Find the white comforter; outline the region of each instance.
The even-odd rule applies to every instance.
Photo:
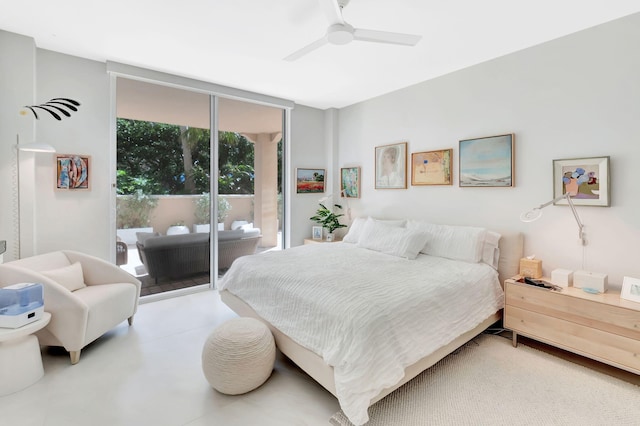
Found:
[[[278,252],[269,252],[237,259],[221,281],[220,286],[244,300],[262,317],[299,344],[320,355],[334,370],[337,397],[344,412],[355,425],[368,422],[367,410],[370,400],[383,390],[402,379],[405,368],[474,327],[503,306],[503,294],[496,271],[486,264],[461,262],[420,254],[416,260],[409,260],[357,247],[347,243],[306,245]]]

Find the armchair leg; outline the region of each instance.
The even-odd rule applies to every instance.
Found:
[[[77,350],[79,351],[72,351],[68,352],[70,353],[71,364],[74,365],[78,363],[79,361],[81,350]]]
[[[128,318],[128,323],[130,327],[133,323],[133,320],[134,316],[132,316]]]

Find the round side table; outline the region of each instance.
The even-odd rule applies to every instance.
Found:
[[[44,373],[39,343],[37,337],[32,334],[48,325],[51,317],[50,313],[44,312],[42,318],[16,329],[0,328],[0,396],[4,396],[21,390],[35,383],[42,377]]]

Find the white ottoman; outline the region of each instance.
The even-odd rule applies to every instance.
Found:
[[[248,392],[258,387],[266,381],[272,373],[275,363],[276,349],[274,339],[268,327],[258,320],[251,318],[235,318],[226,322],[214,330],[207,339],[204,345],[202,355],[202,366],[205,377],[212,387],[223,394],[236,395]]]

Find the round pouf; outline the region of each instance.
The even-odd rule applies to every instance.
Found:
[[[212,387],[223,394],[236,395],[248,392],[258,387],[268,379],[274,368],[276,352],[275,342],[270,330],[264,323],[252,318],[235,318],[226,322],[217,328],[210,334],[205,343],[202,354],[202,366],[205,377]]]

